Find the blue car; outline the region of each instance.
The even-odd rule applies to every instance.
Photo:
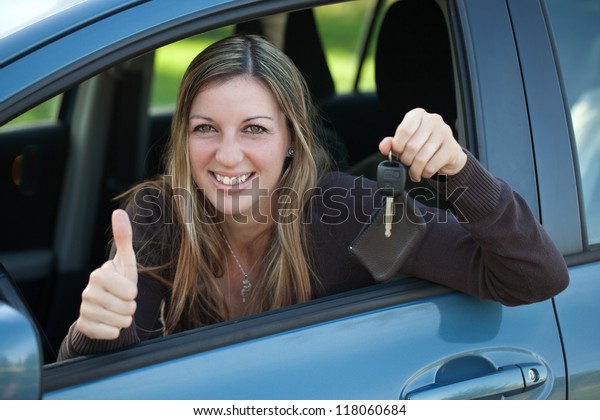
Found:
[[[365,0],[346,2],[326,0],[69,0],[58,2],[24,2],[3,13],[0,29],[0,397],[4,399],[335,399],[339,400],[418,399],[599,399],[600,395],[600,73],[600,0]],[[398,115],[418,106],[439,114],[455,129],[455,137],[495,175],[507,181],[525,200],[569,263],[570,286],[551,300],[516,307],[480,300],[421,279],[403,278],[252,316],[150,340],[121,350],[56,362],[57,349],[76,317],[90,271],[106,260],[111,211],[118,205],[112,199],[130,186],[160,172],[160,155],[169,131],[178,81],[191,58],[209,43],[235,32],[260,33],[285,51],[305,75],[321,111],[325,132],[336,133],[329,145],[340,169],[372,178],[381,156],[376,153],[379,140],[394,130]],[[412,186],[419,199],[436,206],[445,204],[418,184]],[[387,44],[398,50],[395,62],[376,53]],[[395,77],[377,77],[391,67]]]

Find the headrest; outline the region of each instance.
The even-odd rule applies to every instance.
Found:
[[[378,97],[384,110],[400,118],[411,109],[422,106],[426,111],[440,114],[448,124],[452,125],[457,120],[452,59],[448,30],[442,10],[433,0],[401,0],[390,6],[384,18],[379,35],[375,61],[375,74]]]
[[[289,56],[304,75],[315,98],[320,101],[329,97],[335,93],[335,89],[333,79],[330,72],[322,46],[312,9],[305,9],[290,13],[287,21],[284,51]]]

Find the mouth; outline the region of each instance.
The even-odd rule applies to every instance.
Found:
[[[256,172],[251,172],[234,176],[229,176],[220,174],[215,172],[210,172],[216,181],[226,187],[230,187],[237,186],[244,183],[254,176]]]

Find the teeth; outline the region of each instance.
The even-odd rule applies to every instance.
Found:
[[[244,182],[249,178],[250,174],[245,174],[238,177],[229,177],[220,175],[216,173],[215,172],[215,176],[218,181],[226,185],[236,185]]]

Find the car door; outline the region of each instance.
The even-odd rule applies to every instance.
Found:
[[[555,298],[556,311],[563,341],[568,378],[568,399],[597,399],[600,394],[600,331],[595,322],[600,316],[597,300],[600,295],[600,222],[598,208],[600,192],[600,178],[598,174],[599,138],[598,133],[600,109],[598,68],[600,64],[600,30],[598,26],[600,1],[575,1],[547,0],[542,2],[534,1],[509,1],[523,72],[535,150],[539,184],[541,213],[544,224],[566,257],[572,282],[567,290]]]
[[[49,399],[324,399],[391,399],[460,398],[565,399],[566,379],[562,345],[552,300],[513,308],[480,300],[419,279],[402,279],[254,316],[151,340],[113,353],[83,357],[42,367],[42,398]],[[507,180],[526,200],[536,215],[544,215],[538,188],[534,143],[521,65],[510,11],[505,0],[459,0],[435,2],[444,17],[444,28],[450,36],[458,105],[457,129],[460,139],[492,172]],[[43,63],[43,47],[21,65],[37,63],[40,73],[46,65],[55,81],[42,86],[42,92],[58,93],[67,83],[55,75],[66,74],[80,81],[106,68],[166,43],[208,29],[282,11],[281,2],[208,2],[202,5],[172,1],[145,2],[92,23],[81,30],[93,54],[73,34],[45,47],[50,53],[65,49],[69,64]],[[290,2],[288,8],[298,8],[307,4]],[[17,63],[9,71],[19,72]]]

